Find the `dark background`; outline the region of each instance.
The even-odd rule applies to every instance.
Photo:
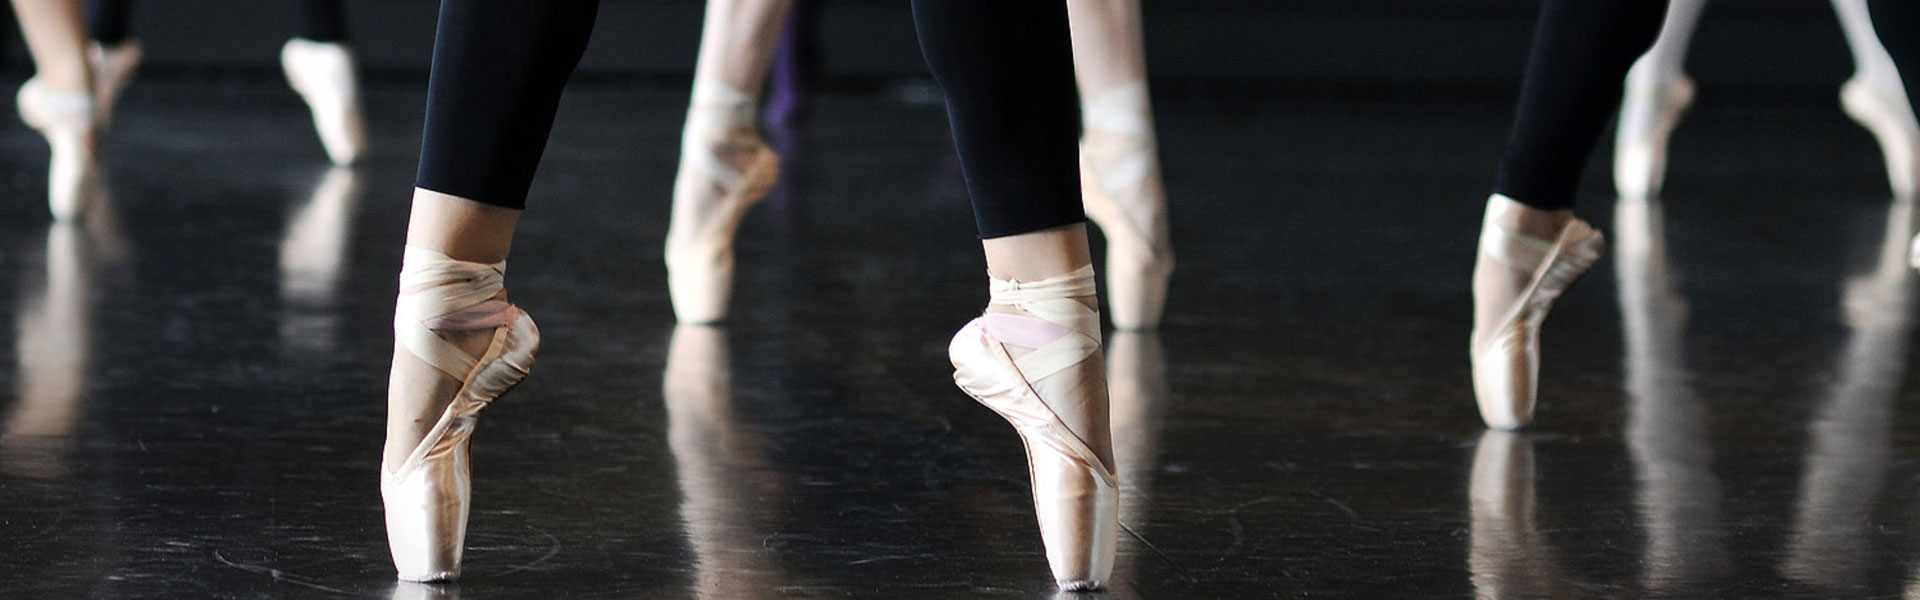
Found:
[[[1312,91],[1347,87],[1482,90],[1508,89],[1519,75],[1537,2],[1525,0],[1147,0],[1149,61],[1162,94],[1188,88],[1246,88]],[[1830,5],[1820,0],[1723,0],[1710,6],[1695,41],[1691,70],[1703,84],[1770,93],[1829,91],[1847,77],[1852,65]],[[277,75],[277,49],[291,31],[292,3],[269,0],[148,0],[139,5],[134,28],[147,47],[146,73],[197,73],[212,76]],[[683,78],[689,75],[697,44],[703,3],[696,0],[607,0],[581,74],[588,77]],[[826,0],[819,5],[822,74],[826,85],[849,85],[923,75],[906,0]],[[437,2],[429,0],[363,0],[350,2],[351,23],[365,70],[372,79],[416,79],[428,65]],[[6,60],[14,71],[26,68],[16,33]]]

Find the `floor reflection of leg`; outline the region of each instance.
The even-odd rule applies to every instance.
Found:
[[[4,435],[0,435],[0,470],[19,475],[49,478],[64,477],[69,470],[73,436],[82,416],[81,407],[86,394],[92,329],[91,296],[94,263],[85,230],[75,224],[54,224],[47,232],[45,272],[41,286],[24,288],[22,307],[16,321],[16,353],[20,362],[15,404],[5,422]]]
[[[1490,429],[1482,435],[1474,453],[1469,484],[1470,514],[1471,518],[1469,567],[1478,597],[1490,600],[1507,600],[1574,597],[1556,550],[1538,529],[1535,517],[1535,472],[1532,441],[1521,434]]]
[[[1884,490],[1891,450],[1889,430],[1906,367],[1912,284],[1903,260],[1905,240],[1913,234],[1913,204],[1902,202],[1891,204],[1881,248],[1866,275],[1848,279],[1841,295],[1850,338],[1837,366],[1839,376],[1816,415],[1788,551],[1780,570],[1795,580],[1834,588],[1861,582],[1871,566],[1873,525],[1871,515]]]
[[[1657,200],[1626,198],[1616,203],[1616,260],[1626,347],[1626,387],[1629,395],[1628,420],[1625,433],[1638,480],[1636,498],[1646,536],[1644,558],[1646,587],[1655,591],[1724,574],[1728,566],[1720,520],[1721,486],[1712,469],[1713,453],[1708,436],[1707,409],[1691,389],[1683,349],[1683,335],[1687,319],[1686,304],[1676,293],[1666,249],[1662,206]]]
[[[309,199],[299,207],[290,219],[279,250],[280,296],[284,305],[280,328],[282,347],[310,350],[318,354],[331,353],[336,343],[338,321],[335,296],[347,254],[353,216],[360,199],[360,184],[357,173],[347,167],[330,168],[314,188]]]
[[[1162,347],[1158,334],[1147,332],[1117,331],[1109,337],[1107,348],[1110,402],[1117,471],[1122,482],[1120,519],[1123,527],[1137,535],[1144,535],[1143,529],[1150,524],[1153,474],[1157,467],[1158,445],[1170,396]],[[1126,572],[1134,572],[1124,561],[1117,567]]]
[[[695,557],[695,597],[728,600],[776,597],[780,571],[762,542],[769,528],[761,526],[782,502],[780,475],[768,458],[768,448],[759,434],[741,425],[733,409],[730,362],[726,332],[711,326],[683,325],[675,327],[662,380],[662,393],[668,416],[668,438],[682,493],[681,513]]]

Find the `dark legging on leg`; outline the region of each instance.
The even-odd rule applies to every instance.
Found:
[[[1651,47],[1659,33],[1668,5],[1667,0],[1546,0],[1539,19],[1511,135],[1501,162],[1495,191],[1531,207],[1547,210],[1571,209],[1582,172],[1592,150],[1621,99],[1624,77],[1634,61]]]
[[[982,238],[1002,237],[1084,222],[1078,175],[1078,109],[1066,8],[1061,0],[912,0],[914,17],[922,49],[931,71],[945,94],[951,126]]]
[[[416,187],[515,210],[524,208],[526,195],[545,146],[565,83],[582,56],[594,24],[598,2],[593,0],[444,0],[441,5],[430,76],[423,142]]]
[[[341,42],[347,40],[347,28],[345,22],[343,0],[297,0],[300,17],[297,32],[298,37],[320,42]],[[134,0],[87,0],[89,37],[94,41],[106,45],[117,45],[127,40],[132,34],[131,20]]]

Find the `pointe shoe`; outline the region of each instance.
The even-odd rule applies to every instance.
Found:
[[[17,96],[17,106],[23,122],[40,132],[50,144],[51,152],[48,180],[48,198],[50,211],[56,221],[65,222],[77,220],[87,212],[100,193],[100,170],[97,158],[97,113],[92,95],[86,92],[56,90],[45,87],[35,79],[29,79],[20,89]]]
[[[1061,590],[1089,591],[1103,588],[1111,574],[1117,544],[1119,487],[1114,471],[1081,436],[1072,431],[1042,399],[1035,385],[1085,360],[1099,360],[1099,320],[1097,312],[1072,299],[1094,295],[1093,270],[1085,266],[1077,272],[1033,283],[993,281],[993,304],[1018,308],[1031,316],[990,312],[964,326],[954,337],[949,348],[956,384],[967,394],[1008,420],[1015,428],[1026,449],[1037,519],[1052,573]],[[1037,349],[1016,359],[1008,350],[1008,344]],[[1072,382],[1072,392],[1083,393],[1088,382]],[[1103,385],[1090,393],[1106,395]]]
[[[441,372],[460,379],[461,386],[439,420],[400,465],[383,464],[381,486],[390,548],[399,580],[422,582],[453,581],[459,575],[472,488],[468,452],[477,414],[524,379],[534,361],[540,335],[531,318],[521,309],[497,298],[504,273],[504,262],[488,265],[454,260],[436,252],[409,246],[401,280],[402,293],[395,321],[397,342]],[[493,328],[492,341],[483,355],[476,359],[441,337],[440,331],[470,331]]]
[[[1694,99],[1695,87],[1691,79],[1678,72],[1662,77],[1640,74],[1641,65],[1637,64],[1629,73],[1617,129],[1614,159],[1614,174],[1617,193],[1623,197],[1644,198],[1658,193],[1662,189],[1668,158],[1668,148],[1673,131]]]
[[[1514,233],[1497,226],[1491,211],[1481,234],[1479,261],[1495,260],[1509,266],[1535,264],[1530,280],[1509,303],[1504,317],[1492,331],[1473,331],[1470,350],[1474,388],[1481,415],[1488,427],[1504,430],[1518,429],[1530,422],[1536,401],[1540,329],[1554,301],[1594,265],[1604,249],[1604,236],[1577,218],[1566,225],[1551,242]],[[1518,203],[1496,196],[1502,207],[1518,207]],[[1493,300],[1476,298],[1476,302]]]
[[[1843,85],[1840,96],[1843,108],[1848,115],[1874,135],[1883,154],[1888,174],[1890,187],[1896,198],[1911,199],[1916,191],[1916,169],[1920,167],[1920,130],[1905,94],[1897,85],[1892,89],[1881,88],[1857,75]]]
[[[88,48],[88,58],[95,75],[95,100],[98,114],[97,119],[103,128],[109,125],[119,96],[131,82],[143,58],[142,46],[137,40],[130,39],[111,46],[92,42]]]
[[[281,56],[282,65],[290,86],[309,104],[315,128],[331,161],[337,165],[349,165],[358,161],[366,151],[367,143],[363,115],[357,87],[358,80],[352,53],[345,45],[339,43],[319,42],[295,38],[285,43]]]
[[[751,125],[752,105],[746,94],[731,90],[716,91],[696,86],[696,102],[690,113],[682,147],[682,161],[676,177],[670,227],[666,237],[665,254],[670,298],[679,322],[691,324],[716,323],[726,318],[734,271],[734,238],[744,213],[765,196],[778,179],[779,158],[758,136]],[[709,108],[700,99],[703,94],[726,94],[721,106]],[[743,122],[734,113],[744,110],[749,117]],[[731,119],[735,124],[716,123],[716,119]],[[745,157],[743,162],[733,163],[734,157]]]
[[[1155,330],[1161,322],[1174,260],[1167,220],[1165,197],[1144,81],[1107,91],[1087,103],[1085,131],[1081,145],[1082,190],[1086,214],[1108,239],[1106,273],[1109,290],[1110,319],[1118,330]]]

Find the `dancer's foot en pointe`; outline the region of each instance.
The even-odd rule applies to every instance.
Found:
[[[1497,193],[1489,200],[1474,275],[1475,326],[1470,346],[1474,390],[1481,414],[1488,427],[1507,430],[1521,428],[1531,420],[1537,393],[1540,329],[1554,301],[1597,262],[1604,247],[1604,236],[1566,211],[1549,211],[1532,208]]]
[[[84,216],[98,194],[100,171],[97,154],[99,129],[95,102],[92,92],[82,89],[54,89],[34,78],[29,80],[18,90],[17,105],[21,119],[44,136],[51,148],[48,182],[48,198],[50,211],[56,221],[71,221]]]
[[[469,444],[478,413],[521,381],[531,367],[540,336],[530,316],[504,299],[504,262],[489,264],[461,261],[425,248],[409,246],[406,250],[395,322],[397,349],[389,406],[389,431],[382,469],[382,487],[389,543],[399,579],[409,581],[450,581],[458,577],[470,502]],[[435,392],[431,397],[409,396],[424,390]]]
[[[1614,158],[1614,171],[1616,190],[1622,197],[1645,198],[1658,193],[1663,186],[1671,137],[1680,120],[1693,101],[1695,87],[1691,79],[1676,69],[1667,69],[1653,62],[1654,58],[1650,56],[1639,60],[1628,73],[1623,103],[1620,112]]]
[[[1159,327],[1174,263],[1163,187],[1145,81],[1115,87],[1089,99],[1084,105],[1085,127],[1081,145],[1083,196],[1087,215],[1108,239],[1106,270],[1109,289],[1110,317],[1118,330],[1147,330]]]
[[[1857,74],[1843,84],[1840,95],[1843,108],[1850,117],[1874,135],[1882,151],[1889,179],[1890,188],[1897,199],[1912,199],[1916,189],[1916,169],[1920,169],[1920,125],[1916,121],[1913,110],[1899,81],[1885,82],[1863,74]]]
[[[726,318],[734,270],[734,237],[744,213],[767,194],[777,179],[779,158],[759,137],[754,122],[754,101],[750,95],[722,84],[696,83],[683,137],[682,160],[675,182],[671,221],[666,240],[665,255],[670,296],[677,318],[682,323],[714,323]]]
[[[962,328],[949,346],[959,388],[1013,424],[1026,447],[1036,512],[1050,567],[1060,588],[1070,591],[1102,589],[1112,571],[1118,532],[1118,485],[1114,472],[1101,353],[1099,313],[1091,304],[1095,295],[1094,270],[1088,265],[1070,273],[1032,282],[992,279],[989,311]]]
[[[128,39],[116,44],[91,43],[88,47],[88,58],[95,75],[95,96],[99,123],[104,127],[110,125],[118,98],[133,79],[143,58],[142,45],[136,39]]]
[[[345,44],[334,42],[321,42],[295,38],[285,43],[281,55],[282,65],[290,85],[309,105],[315,128],[331,161],[337,165],[349,165],[357,162],[367,149],[367,141],[352,51]]]

